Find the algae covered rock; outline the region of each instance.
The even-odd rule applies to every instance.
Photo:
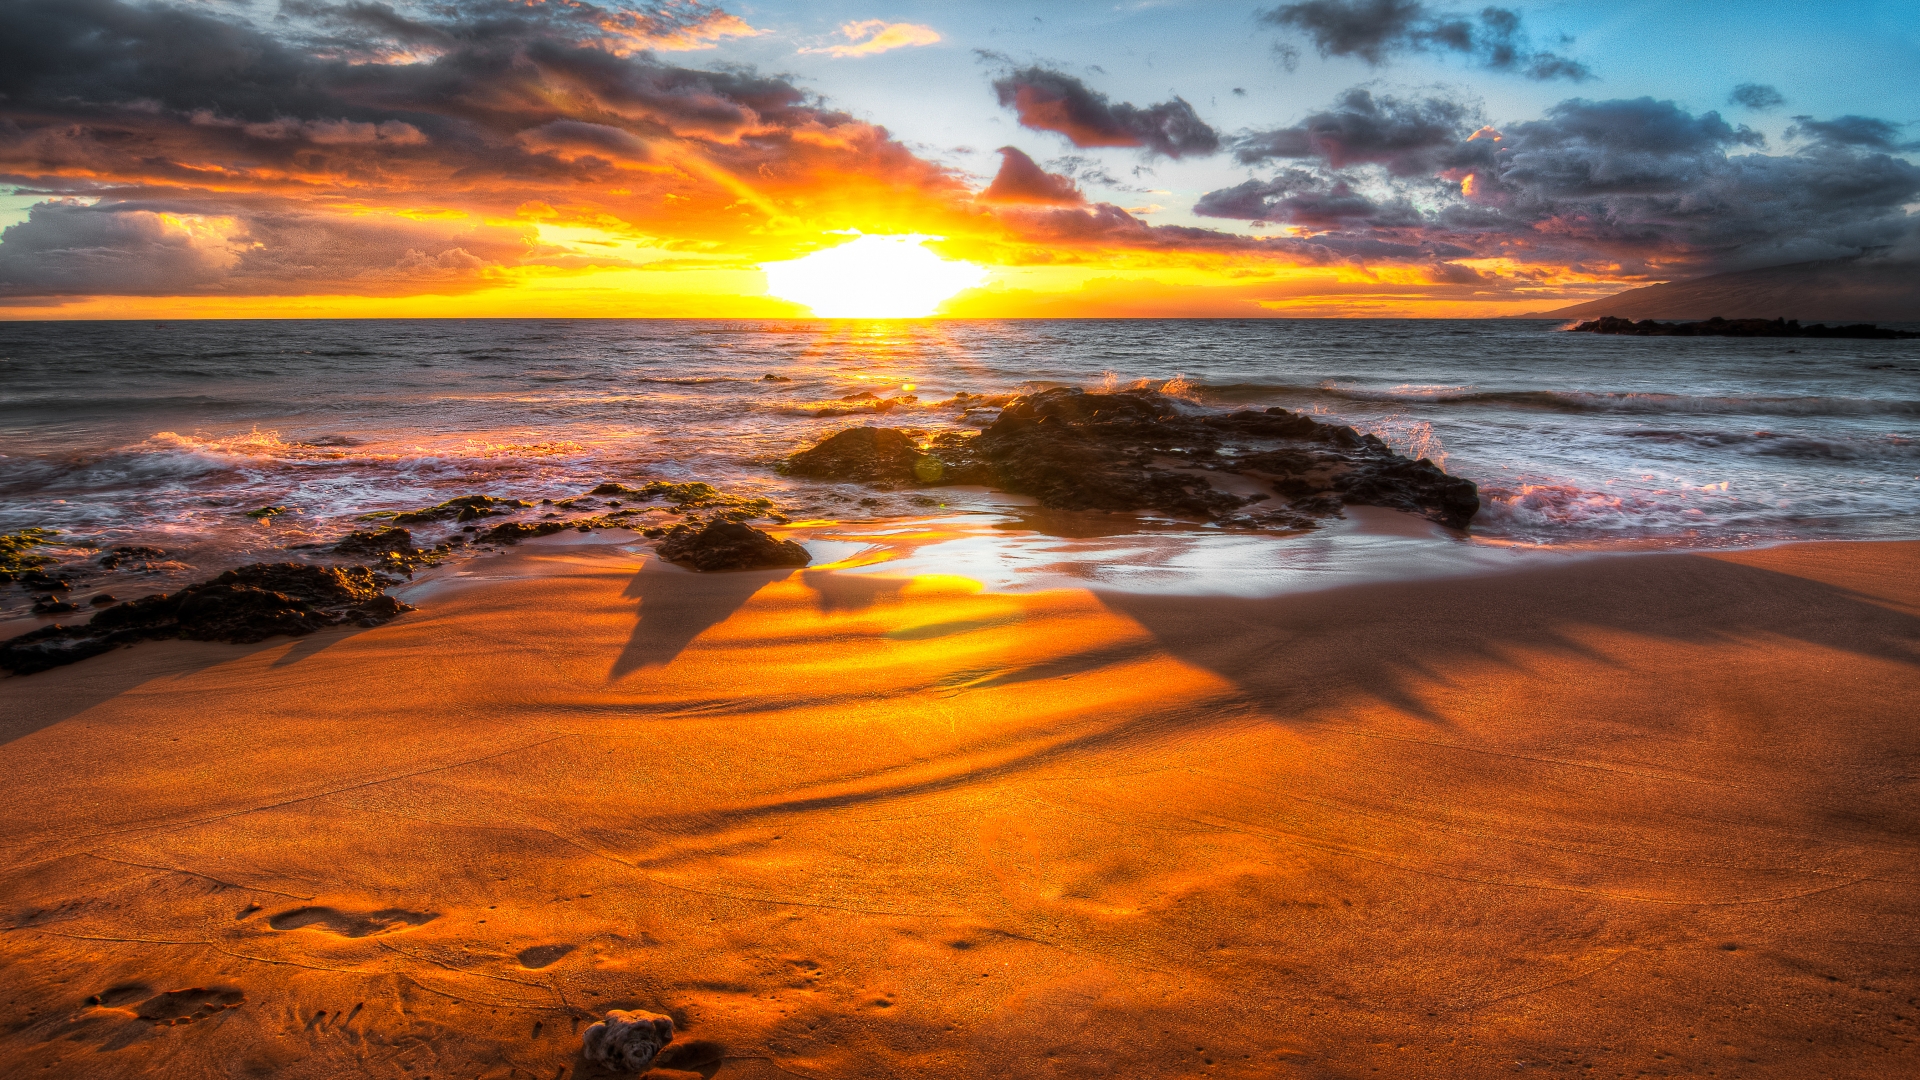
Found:
[[[51,564],[56,561],[51,557],[34,552],[33,548],[50,543],[49,537],[55,535],[54,530],[39,528],[27,528],[15,532],[0,534],[0,582],[9,582],[25,576],[38,568]]]
[[[812,559],[802,546],[792,541],[778,540],[762,531],[737,522],[713,521],[702,528],[686,525],[676,526],[660,540],[657,550],[661,557],[702,572],[803,567]]]
[[[586,1060],[602,1064],[615,1071],[639,1073],[649,1069],[674,1036],[674,1022],[670,1017],[636,1010],[611,1010],[604,1019],[589,1026],[583,1034],[582,1052]]]

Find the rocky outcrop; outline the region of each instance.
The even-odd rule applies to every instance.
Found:
[[[1801,325],[1797,320],[1748,318],[1730,320],[1717,317],[1699,322],[1663,323],[1648,319],[1636,322],[1625,318],[1608,316],[1577,324],[1569,331],[1613,335],[1638,336],[1712,336],[1754,338],[1895,339],[1920,338],[1920,333],[1881,328],[1871,324],[1857,324],[1831,327],[1823,324]]]
[[[495,515],[511,513],[534,506],[529,501],[480,495],[472,495],[451,499],[431,507],[391,515],[391,522],[396,525],[421,524],[451,520],[464,523]],[[366,515],[372,517],[386,515]]]
[[[583,1034],[582,1053],[585,1058],[618,1072],[639,1073],[648,1070],[674,1036],[674,1022],[670,1017],[636,1010],[611,1010],[604,1019],[589,1026]]]
[[[680,525],[667,532],[656,548],[662,558],[703,572],[802,567],[812,559],[804,548],[792,541],[778,540],[764,532],[741,523],[721,520],[700,527]]]
[[[853,428],[789,457],[783,467],[790,475],[891,486],[979,483],[1034,498],[1048,508],[1071,510],[1146,510],[1257,527],[1308,528],[1316,519],[1337,515],[1342,504],[1374,505],[1415,512],[1456,528],[1465,528],[1480,507],[1476,486],[1429,463],[1400,456],[1378,438],[1279,408],[1218,414],[1150,389],[1099,393],[1061,387],[1014,400],[975,438],[949,432],[922,442],[895,428]],[[1211,481],[1235,473],[1268,489],[1272,495],[1247,496],[1226,491]]]
[[[373,627],[411,608],[384,593],[385,581],[366,567],[323,567],[294,563],[248,565],[170,594],[158,594],[100,609],[85,625],[50,625],[0,643],[0,667],[17,674],[28,674],[80,660],[136,641],[169,638],[250,643],[278,635],[298,636],[345,623]]]
[[[844,430],[788,458],[782,469],[787,475],[875,484],[900,485],[932,484],[947,480],[950,466],[938,457],[922,449],[917,440],[895,428],[857,427]]]

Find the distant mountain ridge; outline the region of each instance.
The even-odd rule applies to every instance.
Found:
[[[1627,319],[1700,320],[1717,316],[1729,319],[1784,318],[1802,321],[1891,322],[1920,322],[1920,262],[1868,257],[1854,257],[1738,271],[1634,289],[1603,299],[1529,316],[1590,319],[1609,315]]]

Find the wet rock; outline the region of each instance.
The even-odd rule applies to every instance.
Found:
[[[15,532],[0,534],[0,582],[14,581],[36,569],[56,562],[52,557],[35,552],[31,549],[50,543],[50,537],[56,534],[54,530],[38,528],[26,528]]]
[[[483,541],[499,542],[511,545],[523,539],[549,535],[576,527],[584,529],[592,527],[577,522],[556,520],[533,523],[513,522],[504,523],[485,531],[479,538]]]
[[[72,587],[71,579],[37,569],[27,571],[19,576],[20,584],[29,589],[55,593],[70,591]]]
[[[773,373],[769,373],[762,376],[761,382],[776,383],[789,383],[793,381],[791,378]]]
[[[78,606],[70,602],[59,598],[53,595],[45,595],[36,598],[32,608],[34,614],[44,615],[65,613],[78,610]]]
[[[611,1010],[604,1019],[589,1026],[583,1034],[582,1052],[587,1060],[603,1064],[616,1071],[639,1073],[649,1068],[674,1036],[674,1023],[670,1017],[641,1011]]]
[[[90,606],[106,606],[117,602],[118,598],[112,594],[104,593],[99,593],[90,598],[88,602]]]
[[[396,525],[420,524],[452,520],[458,522],[468,522],[491,516],[510,513],[532,507],[533,503],[523,500],[499,498],[485,495],[472,495],[451,499],[431,507],[392,515],[390,521]]]
[[[677,526],[666,533],[656,549],[662,558],[704,572],[807,566],[811,558],[804,548],[792,541],[777,540],[765,532],[737,522],[714,521],[701,528],[690,525]]]
[[[70,663],[137,641],[168,638],[249,643],[284,634],[296,636],[343,624],[375,626],[411,608],[383,593],[384,580],[366,567],[322,567],[293,563],[248,565],[170,594],[158,594],[100,609],[87,624],[72,626],[54,624],[0,643],[0,668],[23,675]]]
[[[789,475],[813,478],[887,485],[923,485],[955,481],[948,474],[951,468],[945,461],[921,448],[917,440],[900,430],[891,428],[857,427],[838,432],[813,447],[790,456],[781,470]]]
[[[374,530],[356,530],[337,542],[332,549],[334,553],[371,561],[381,570],[396,572],[410,576],[413,570],[439,562],[450,553],[450,545],[444,543],[430,548],[420,548],[414,544],[412,534],[406,529],[392,526]]]
[[[274,518],[289,511],[289,507],[285,505],[271,505],[247,511],[243,515],[249,518],[265,522],[269,522]]]
[[[1398,454],[1378,438],[1281,409],[1214,414],[1149,388],[1098,394],[1059,388],[1012,400],[976,438],[948,432],[921,444],[897,429],[861,428],[846,430],[788,458],[784,470],[792,475],[884,485],[978,483],[1032,497],[1051,510],[1144,510],[1259,527],[1298,528],[1339,512],[1340,505],[1377,505],[1416,512],[1456,528],[1465,528],[1480,506],[1474,484]],[[1231,494],[1210,482],[1217,474],[1239,474],[1270,490],[1273,496]]]
[[[118,545],[100,557],[98,563],[101,568],[107,570],[123,570],[144,571],[152,569],[151,563],[165,558],[167,553],[161,548],[141,545]]]
[[[356,530],[334,545],[335,553],[364,557],[383,557],[390,554],[406,556],[418,553],[409,530],[397,527],[388,527],[375,530]]]
[[[1822,324],[1803,326],[1796,320],[1751,318],[1730,320],[1718,317],[1698,322],[1663,323],[1648,319],[1636,322],[1625,318],[1609,316],[1577,324],[1570,331],[1624,336],[1698,336],[1851,339],[1878,339],[1882,340],[1920,338],[1920,333],[1881,328],[1871,324],[1856,324],[1830,327]]]
[[[711,519],[741,521],[764,517],[779,521],[785,520],[772,501],[763,497],[751,497],[728,494],[703,482],[681,482],[653,481],[636,488],[615,482],[605,482],[592,489],[590,495],[615,496],[636,502],[662,502],[670,504],[675,511],[683,513],[693,510],[709,510]],[[608,506],[620,506],[619,502],[609,500]],[[635,511],[620,511],[615,517]]]

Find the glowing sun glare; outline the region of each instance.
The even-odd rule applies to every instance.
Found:
[[[944,260],[922,246],[929,236],[868,236],[794,260],[763,264],[771,295],[807,306],[819,318],[911,318],[931,315],[941,302],[965,289],[980,285],[986,269],[968,262]]]

